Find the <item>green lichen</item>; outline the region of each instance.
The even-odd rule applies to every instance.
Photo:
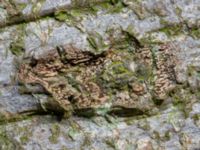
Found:
[[[144,82],[142,81],[147,81],[151,83],[153,82],[155,76],[154,75],[152,67],[148,67],[144,65],[140,65],[138,68],[138,70],[136,72],[136,77],[139,79],[137,80]]]
[[[123,3],[118,0],[110,0],[113,1],[112,4],[112,5],[114,5],[109,8],[107,13],[120,13],[123,9],[125,6]]]
[[[193,38],[198,39],[200,38],[200,29],[198,28],[193,28],[195,29],[191,29],[190,34]]]
[[[23,3],[18,4],[17,7],[20,8],[18,9],[22,11],[26,8],[27,4]]]
[[[70,124],[69,130],[67,132],[67,137],[68,137],[73,141],[77,140],[76,139],[76,135],[81,132],[81,128],[79,124],[77,122],[70,118],[68,121],[69,121],[69,126]]]
[[[132,35],[134,37],[138,36],[137,35],[133,25],[129,25],[125,31],[130,35]]]
[[[65,11],[67,10],[59,10],[54,13],[54,15],[55,19],[61,22],[63,22],[67,23],[67,24],[72,26],[72,25],[77,27],[77,26],[84,17],[88,15],[96,15],[97,10],[95,8],[91,7],[82,7],[80,8],[76,8],[69,10]]]
[[[187,67],[187,75],[189,76],[193,76],[195,74],[196,70],[194,66],[192,65],[191,65]]]
[[[168,141],[170,140],[171,136],[171,135],[170,131],[166,131],[164,137],[165,140]]]
[[[177,36],[183,33],[183,32],[187,32],[187,29],[186,31],[183,23],[181,24],[172,24],[168,21],[162,18],[160,20],[160,24],[164,26],[164,27],[158,30],[159,31],[164,33],[169,37]]]
[[[182,25],[177,25],[179,24],[175,25],[167,25],[167,26],[160,29],[159,31],[164,33],[169,37],[176,36],[182,33],[183,31]]]
[[[161,140],[160,133],[159,132],[154,130],[153,133],[153,138],[160,141]]]
[[[193,120],[195,121],[199,121],[200,119],[200,114],[194,114],[192,117]]]
[[[43,2],[44,4],[45,0],[40,0],[40,1],[36,3],[32,3],[32,13],[34,14],[35,18],[38,18],[39,16],[39,14],[43,5]]]
[[[176,89],[175,89],[169,93],[169,96],[172,97],[173,103],[174,105],[179,107],[181,105],[186,101],[183,99],[181,98],[183,98],[181,94],[180,96],[180,93],[182,86],[177,86]]]
[[[110,8],[110,3],[106,2],[102,2],[102,3],[97,4],[99,5],[94,5],[93,8],[97,10],[108,10],[106,9]]]
[[[90,7],[93,3],[97,3],[99,1],[95,0],[81,0],[83,1],[77,0],[72,0],[72,3],[74,7]]]
[[[98,3],[98,5],[95,5],[91,7],[76,7],[68,11],[64,10],[60,10],[56,12],[55,13],[54,15],[56,19],[60,21],[65,22],[70,25],[77,26],[75,27],[79,28],[78,25],[82,19],[85,15],[96,15],[96,12],[100,9],[102,10],[101,6],[102,8],[105,4],[106,8],[105,9],[110,12],[110,11],[115,12],[119,12],[117,11],[123,7],[122,3],[117,1],[117,3],[113,5],[112,5],[107,2]],[[96,33],[89,33],[89,35],[87,39],[90,45],[93,49],[97,51],[108,48],[108,45],[104,45],[106,44],[103,42],[102,36],[98,33],[94,32]],[[85,0],[84,2],[81,3],[85,3]]]
[[[70,85],[78,91],[81,92],[82,91],[81,84],[82,83],[80,83],[71,76],[66,76],[67,79]]]
[[[135,117],[128,117],[124,119],[124,121],[128,126],[132,126],[131,125],[135,124],[136,120]]]
[[[6,129],[1,127],[0,130],[0,149],[5,150],[10,150],[21,147],[19,146],[19,142],[17,147],[16,143],[17,145],[17,142],[15,140],[10,137],[6,131]]]
[[[17,56],[18,56],[24,53],[25,49],[24,50],[24,45],[23,41],[19,40],[18,40],[14,42],[11,42],[10,47],[10,49],[12,53],[13,54]]]
[[[152,45],[148,45],[151,55],[152,59],[151,57],[152,61],[152,64],[146,65],[140,63],[137,65],[139,65],[135,73],[136,78],[137,76],[138,81],[148,83],[150,85],[154,85],[155,76],[154,71],[154,70],[156,67],[156,59],[157,61],[156,55],[156,51],[157,51],[156,47]],[[136,60],[136,61],[140,62],[140,59],[139,61],[137,57]]]
[[[107,145],[115,150],[118,150],[119,149],[117,145],[115,140],[113,139],[105,139],[105,142]]]
[[[0,119],[1,117],[0,121],[0,125],[2,125],[12,122],[14,122],[22,120],[30,119],[32,117],[28,116],[31,114],[26,113],[22,114],[24,113],[20,114],[11,114],[8,112],[2,112],[4,111],[0,112]]]
[[[146,120],[148,119],[143,119],[143,121],[142,122],[138,124],[139,128],[143,129],[144,130],[150,130],[150,125],[148,121]]]
[[[72,139],[71,140],[75,141],[75,137],[78,132],[76,132],[78,131],[73,128],[70,128],[68,132],[68,136]]]
[[[79,20],[85,16],[88,15],[96,15],[97,11],[96,7],[92,6],[94,5],[82,7],[81,5],[88,5],[86,4],[87,2],[85,1],[76,1],[78,2],[74,2],[75,7],[73,9],[67,10],[61,10],[63,9],[56,11],[54,15],[57,20],[62,21],[75,21]],[[90,5],[90,3],[87,4]],[[80,8],[79,6],[80,4]]]
[[[150,37],[150,34],[145,36],[141,38],[136,38],[139,37],[139,32],[138,34],[134,28],[134,26],[130,25],[129,25],[127,29],[125,31],[127,34],[127,39],[125,40],[129,41],[130,44],[131,40],[134,44],[132,45],[137,48],[140,48],[144,46],[142,45],[150,45],[148,46],[152,45],[156,45],[161,43],[156,41],[155,41],[151,35]]]
[[[160,24],[166,26],[170,23],[163,18],[160,18]]]
[[[55,123],[55,124],[52,125],[50,131],[51,129],[51,134],[53,134],[49,137],[49,141],[54,144],[58,143],[58,139],[60,135],[60,131],[61,133],[59,125]]]
[[[111,68],[112,68],[112,73],[113,75],[117,74],[121,74],[121,75],[125,74],[129,74],[130,72],[121,61],[115,61],[108,67]]]
[[[131,7],[135,14],[137,15],[138,19],[142,20],[146,18],[146,13],[147,13],[145,8],[142,4],[141,1],[136,1],[132,7]]]
[[[24,144],[28,143],[30,139],[32,136],[32,130],[30,130],[29,126],[24,126],[20,127],[22,126],[17,126],[16,131],[15,129],[16,134],[19,134],[20,136],[19,141],[20,139],[20,143]]]
[[[135,2],[140,3],[146,0],[135,0]]]
[[[29,141],[29,137],[26,135],[22,136],[20,138],[21,143],[27,143]]]
[[[100,81],[105,88],[108,89],[114,89],[123,90],[128,89],[128,84],[133,76],[134,76],[134,73],[130,71],[124,63],[120,61],[114,61],[104,70],[99,78],[102,81]]]
[[[22,23],[24,24],[18,25],[16,31],[17,29],[17,33],[16,33],[17,35],[15,39],[10,43],[10,48],[9,46],[11,53],[17,56],[18,56],[24,53],[25,49],[24,41],[25,31],[26,24]]]
[[[87,38],[88,42],[89,43],[91,48],[96,52],[98,53],[103,51],[109,47],[104,43],[103,37],[97,32],[92,32],[91,34],[90,32]]]
[[[91,36],[90,35],[87,39],[92,48],[96,50],[97,49],[98,49],[97,43],[95,39],[96,38],[94,38]]]
[[[178,7],[176,7],[175,11],[178,16],[181,16],[182,12],[182,9]]]
[[[147,44],[153,44],[151,37],[144,37],[139,40],[142,45]]]
[[[68,14],[64,11],[59,11],[61,12],[56,12],[55,14],[55,18],[60,21],[64,21],[68,19],[69,18],[69,14]]]
[[[188,117],[190,112],[192,108],[192,103],[193,103],[196,98],[197,100],[197,96],[196,94],[198,93],[193,93],[191,88],[186,84],[187,85],[177,85],[175,89],[169,93],[169,95],[172,99],[172,102],[175,107],[179,110],[182,111],[185,116],[186,119]]]
[[[77,21],[77,17],[76,19],[73,15],[66,11],[57,11],[56,13],[55,11],[54,17],[55,15],[55,19],[59,20],[57,21],[65,22],[69,25],[74,25],[75,26],[76,25],[78,20]]]
[[[96,15],[98,10],[98,9],[95,8],[97,7],[83,7],[81,8],[76,8],[71,10],[70,13],[72,16],[77,17],[82,17],[88,15]]]

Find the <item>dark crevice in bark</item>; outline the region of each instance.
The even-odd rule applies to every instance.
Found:
[[[37,20],[46,18],[47,17],[54,17],[54,12],[51,12],[51,13],[40,15],[36,16],[38,15],[24,16],[16,16],[11,18],[7,18],[7,20],[3,22],[0,22],[0,28],[4,28],[6,27],[18,25],[20,24],[32,22]]]

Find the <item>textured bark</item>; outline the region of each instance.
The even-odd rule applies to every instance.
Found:
[[[23,0],[7,1],[1,0],[0,5],[0,115],[0,149],[107,149],[135,149],[139,150],[154,149],[198,149],[200,145],[200,109],[199,96],[200,80],[199,57],[200,53],[199,18],[200,12],[198,8],[200,4],[198,0],[189,1],[185,0],[134,0],[60,0],[56,1],[50,0],[28,2]],[[70,105],[70,111],[65,107],[66,103]],[[57,47],[66,47],[61,50]]]

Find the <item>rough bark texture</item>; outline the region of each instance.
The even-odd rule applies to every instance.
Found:
[[[0,122],[0,150],[20,149],[57,149],[86,149],[126,149],[149,150],[153,149],[168,150],[178,150],[187,149],[192,150],[200,148],[200,96],[199,92],[200,86],[200,17],[200,0],[34,0],[30,1],[26,0],[0,0]]]

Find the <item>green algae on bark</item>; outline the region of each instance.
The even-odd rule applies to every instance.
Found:
[[[160,29],[159,31],[163,32],[169,37],[176,36],[183,33],[184,30],[182,25],[180,24],[176,25],[167,25],[167,26]],[[162,22],[161,23],[162,25]]]
[[[192,28],[191,30],[190,28],[190,33],[193,38],[198,39],[200,38],[200,29],[198,28]]]
[[[0,149],[5,150],[13,150],[17,148],[18,149],[22,149],[22,146],[21,148],[20,143],[18,143],[13,137],[12,139],[12,135],[11,137],[6,130],[6,128],[4,127],[0,127]]]
[[[51,129],[51,134],[52,134],[49,138],[49,140],[50,142],[55,144],[58,143],[58,139],[60,135],[60,131],[61,133],[60,128],[58,124],[54,124],[52,125],[50,131]]]
[[[14,34],[18,34],[16,35],[15,35],[13,40],[10,44],[10,48],[9,46],[11,52],[13,53],[11,54],[18,56],[22,55],[25,51],[25,46],[24,44],[25,40],[24,42],[25,32],[26,25],[27,24],[23,23],[22,24],[17,26],[16,28],[17,32]]]

